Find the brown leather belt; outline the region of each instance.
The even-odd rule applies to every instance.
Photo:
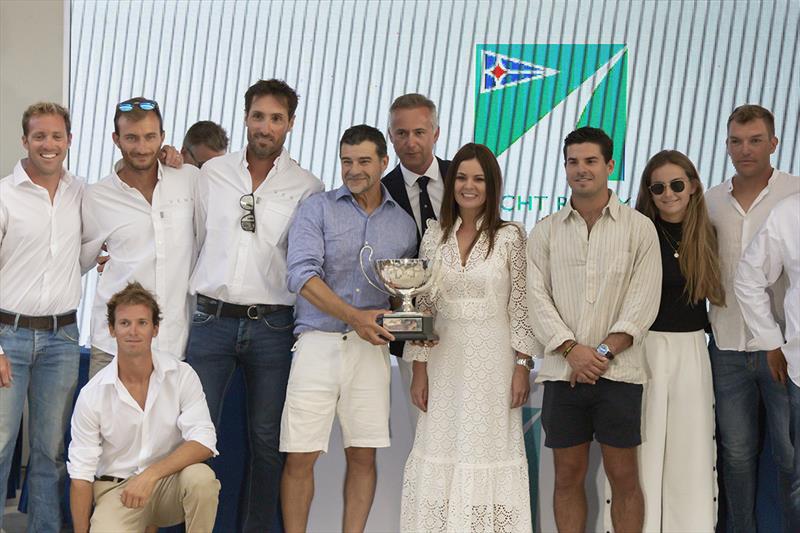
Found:
[[[66,326],[77,323],[77,313],[74,311],[60,315],[54,315],[37,317],[31,316],[21,315],[0,311],[0,323],[10,325],[16,325],[16,327],[37,330],[54,330]]]
[[[283,310],[291,310],[292,306],[273,304],[240,305],[228,303],[199,294],[197,296],[197,310],[207,314],[213,315],[220,317],[257,320],[272,313]]]
[[[125,478],[114,477],[112,476],[105,475],[101,476],[95,476],[95,480],[98,481],[110,482],[121,483],[125,481]]]

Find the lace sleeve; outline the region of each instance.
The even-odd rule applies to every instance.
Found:
[[[522,353],[533,356],[536,350],[536,341],[530,324],[526,290],[526,237],[522,226],[514,225],[512,229],[513,236],[509,245],[509,252],[508,256],[511,287],[508,305],[508,311],[511,328],[511,343],[513,348]]]
[[[435,260],[436,250],[439,245],[441,231],[437,221],[429,220],[427,228],[420,247],[419,258],[424,259]],[[404,348],[403,359],[409,361],[420,361],[427,362],[432,348],[417,346],[407,343]],[[431,292],[427,292],[418,296],[415,301],[416,308],[420,311],[429,313],[436,317],[436,312],[434,298]]]

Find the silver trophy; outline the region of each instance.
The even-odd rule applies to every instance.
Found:
[[[439,339],[433,331],[433,317],[429,314],[418,311],[413,304],[413,297],[430,290],[435,278],[434,261],[426,259],[394,259],[372,260],[373,249],[369,244],[365,244],[360,251],[359,263],[363,274],[371,286],[387,295],[402,297],[402,304],[399,310],[383,315],[381,325],[391,332],[397,341],[426,340]],[[386,291],[372,281],[365,268],[363,259],[364,251],[368,252],[367,262],[371,264],[377,276],[384,285]]]

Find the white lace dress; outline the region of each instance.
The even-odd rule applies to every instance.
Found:
[[[405,532],[532,532],[528,469],[523,439],[520,408],[511,409],[511,380],[515,365],[515,351],[532,354],[533,336],[529,325],[525,290],[526,262],[524,229],[515,225],[504,226],[497,234],[493,251],[487,259],[488,238],[481,236],[469,255],[466,266],[462,267],[455,232],[461,223],[459,219],[448,241],[440,246],[441,230],[437,222],[430,221],[422,243],[420,257],[441,258],[439,279],[432,292],[417,299],[418,307],[433,312],[440,343],[431,349],[405,345],[406,358],[427,362],[429,385],[428,411],[420,416],[412,450],[405,466],[401,514],[401,530]]]

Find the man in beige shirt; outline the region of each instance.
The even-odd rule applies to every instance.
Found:
[[[585,531],[587,506],[584,488],[590,444],[595,436],[601,445],[604,466],[612,489],[611,516],[616,531],[642,531],[644,504],[638,478],[637,447],[640,443],[642,385],[646,380],[641,343],[658,310],[662,274],[659,244],[655,228],[648,218],[620,203],[615,193],[608,189],[608,177],[614,169],[612,140],[600,129],[585,127],[571,132],[564,141],[565,170],[572,193],[571,201],[559,211],[536,224],[528,240],[528,297],[534,335],[545,345],[545,356],[537,380],[545,384],[541,421],[546,433],[545,445],[553,449],[556,475],[554,502],[556,524],[560,531]]]
[[[711,305],[709,316],[714,335],[709,346],[716,402],[716,415],[720,438],[720,449],[723,465],[721,481],[727,500],[727,522],[732,531],[756,531],[755,514],[758,458],[761,440],[759,428],[759,403],[764,404],[771,440],[772,454],[778,469],[779,493],[785,522],[789,524],[790,486],[793,469],[793,448],[790,438],[789,398],[786,387],[787,364],[781,349],[753,336],[748,328],[734,292],[734,276],[744,251],[770,213],[780,201],[800,191],[800,178],[774,168],[770,160],[778,145],[772,113],[759,105],[741,105],[728,117],[726,148],[736,172],[732,178],[708,190],[705,196],[710,219],[717,232],[722,285],[725,291],[726,307]],[[785,272],[767,289],[774,317],[783,330],[784,321],[783,302],[788,282]]]

